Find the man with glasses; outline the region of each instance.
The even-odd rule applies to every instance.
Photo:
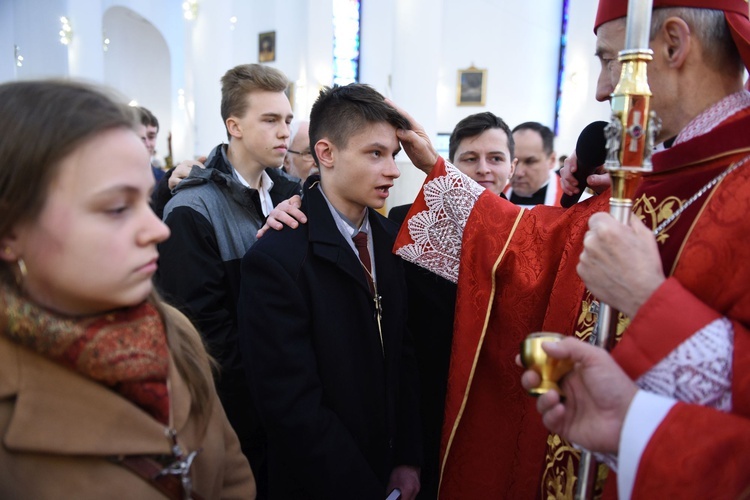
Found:
[[[317,173],[318,170],[310,150],[309,125],[309,121],[300,121],[292,123],[292,137],[289,148],[284,159],[283,170],[288,174],[301,180],[302,185],[309,175]]]

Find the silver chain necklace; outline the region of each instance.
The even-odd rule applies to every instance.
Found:
[[[730,165],[729,167],[712,179],[706,184],[690,198],[677,210],[669,217],[656,227],[653,232],[656,237],[687,208],[723,179],[729,174],[750,160],[750,154],[742,159]]]

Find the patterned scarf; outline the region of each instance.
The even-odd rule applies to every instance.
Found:
[[[71,318],[58,315],[28,301],[7,285],[0,283],[0,335],[110,388],[132,402],[164,424],[169,424],[169,397],[167,387],[167,379],[169,367],[167,342],[163,323],[155,307],[147,302],[131,308],[121,309],[100,315],[82,318]]]

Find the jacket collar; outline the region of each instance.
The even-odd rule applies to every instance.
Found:
[[[170,454],[171,450],[164,426],[138,407],[104,386],[20,346],[4,338],[0,338],[0,398],[17,398],[2,441],[9,450],[105,456],[119,454]],[[173,424],[178,431],[186,425],[190,410],[191,400],[187,387],[178,374],[170,356],[169,382]]]
[[[224,159],[225,155],[222,148],[226,148],[226,144],[219,144],[211,153],[206,163],[206,168],[193,167],[188,177],[178,184],[173,193],[196,186],[212,182],[228,193],[238,204],[252,209],[255,213],[256,209],[251,197],[256,190],[245,186],[236,179],[231,165]],[[270,177],[274,184],[270,192],[274,206],[286,199],[300,192],[299,183],[291,179],[277,169],[273,168],[266,168],[265,173]]]
[[[315,255],[336,265],[358,282],[369,294],[369,285],[365,277],[364,271],[358,257],[344,239],[336,224],[325,200],[318,188],[318,176],[311,176],[310,181],[305,183],[302,209],[308,216],[308,233],[312,251]],[[368,213],[373,241],[375,268],[379,276],[387,276],[393,268],[389,265],[391,253],[390,241],[380,216],[371,208]],[[378,286],[380,291],[382,282],[387,280],[378,280]]]

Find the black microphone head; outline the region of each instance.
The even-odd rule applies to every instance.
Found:
[[[562,206],[568,208],[576,203],[587,186],[586,180],[588,176],[594,173],[595,169],[604,163],[607,155],[606,142],[606,138],[604,134],[604,129],[608,123],[604,121],[596,121],[586,126],[579,136],[576,146],[577,168],[574,176],[578,183],[579,193],[572,195],[562,194],[560,202]]]
[[[592,173],[593,169],[603,164],[605,161],[607,153],[606,146],[606,138],[604,134],[604,129],[608,123],[604,121],[595,121],[585,127],[579,136],[576,145],[576,151],[578,170],[584,169]]]

